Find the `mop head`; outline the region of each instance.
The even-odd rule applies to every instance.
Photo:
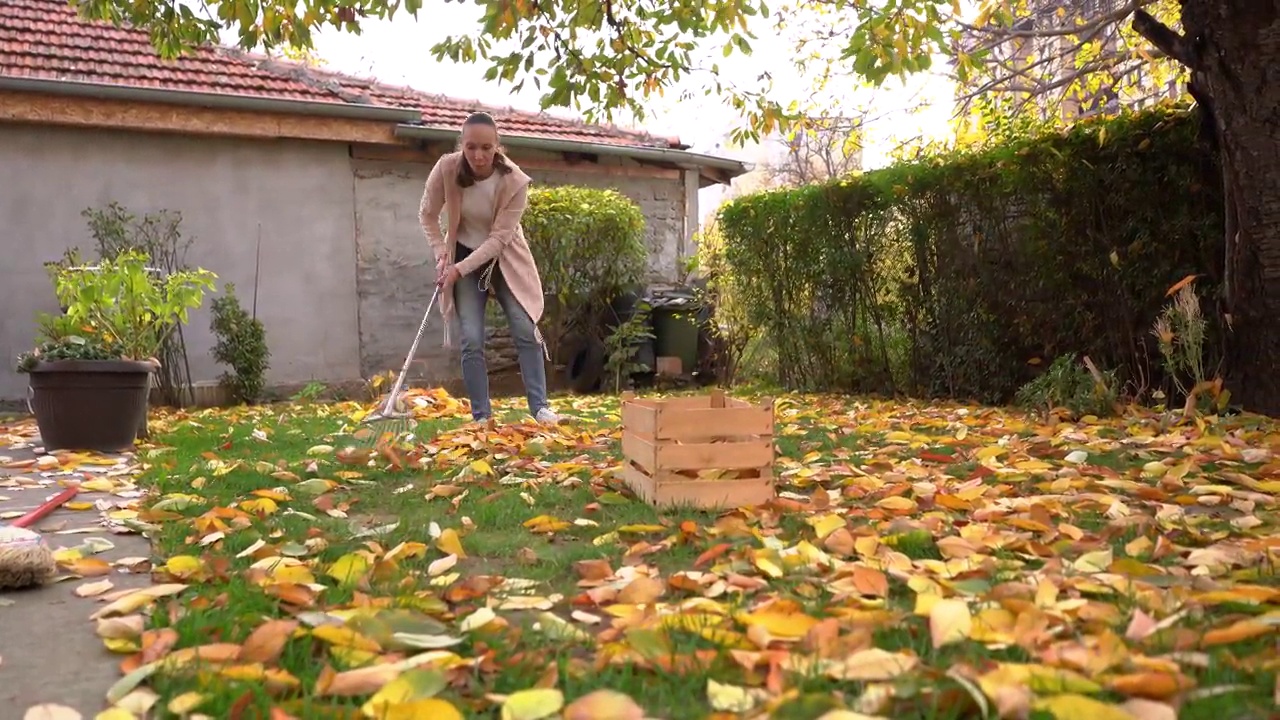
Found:
[[[0,526],[0,590],[30,587],[47,583],[57,572],[57,566],[52,551],[38,533],[27,529],[8,526]]]

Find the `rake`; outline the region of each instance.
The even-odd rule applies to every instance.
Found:
[[[430,315],[443,286],[438,282],[401,370],[384,404],[361,419],[360,424],[365,428],[355,434],[357,438],[365,438],[370,446],[378,444],[389,435],[391,441],[409,434],[416,429],[417,424],[413,419],[411,410],[407,409],[399,400],[408,371],[427,327]]]

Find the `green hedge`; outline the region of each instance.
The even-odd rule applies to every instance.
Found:
[[[1206,309],[1214,307],[1222,259],[1222,200],[1214,159],[1196,140],[1197,118],[1183,109],[1160,109],[1074,125],[1070,130],[993,149],[906,163],[826,184],[746,196],[725,205],[717,218],[725,239],[725,262],[734,274],[752,281],[738,283],[750,324],[768,337],[777,356],[778,380],[790,388],[931,395],[1003,403],[1060,354],[1088,355],[1136,387],[1163,383],[1160,356],[1150,330],[1171,285],[1190,273],[1204,275],[1196,284]]]
[[[598,334],[606,321],[609,304],[619,293],[642,282],[647,272],[649,254],[645,239],[645,218],[639,205],[616,191],[572,186],[549,186],[531,189],[522,225],[539,270],[544,290],[548,294],[546,336],[554,358],[561,340],[571,332]]]

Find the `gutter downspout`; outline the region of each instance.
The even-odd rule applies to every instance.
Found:
[[[224,109],[403,123],[421,121],[421,113],[416,110],[385,106],[363,105],[338,101],[329,102],[270,98],[217,93],[166,89],[32,77],[0,76],[0,90],[49,94],[96,99],[160,103]]]
[[[673,149],[626,146],[504,134],[502,140],[505,145],[558,152],[571,152],[628,157],[636,159],[671,163],[682,169],[693,170],[709,167],[729,171],[734,177],[750,172],[748,164],[732,159]],[[411,124],[398,124],[394,135],[412,139],[453,141],[459,136],[458,131]]]

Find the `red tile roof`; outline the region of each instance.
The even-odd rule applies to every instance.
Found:
[[[547,115],[490,107],[473,102],[434,95],[411,88],[389,85],[373,80],[313,69],[302,65],[223,47],[204,47],[170,62],[158,57],[145,31],[82,20],[66,0],[0,0],[0,76],[68,80],[157,89],[324,102],[351,102],[418,110],[425,126],[455,129],[470,112],[482,109],[493,113],[506,134],[637,147],[681,147],[677,141],[607,126],[590,125]]]

